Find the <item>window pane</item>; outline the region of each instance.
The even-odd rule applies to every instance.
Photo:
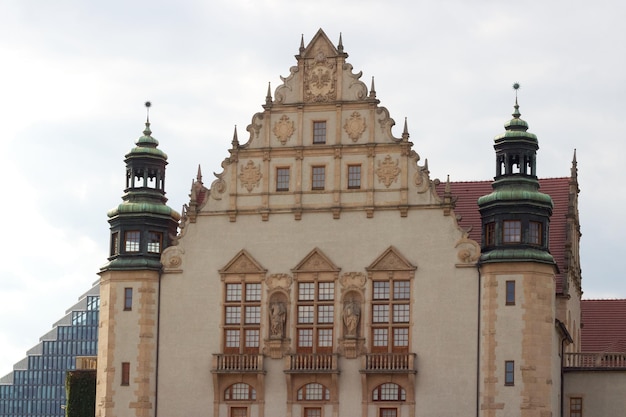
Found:
[[[395,282],[394,283],[394,299],[396,300],[405,299],[409,299],[410,297],[410,282],[408,281],[397,281]]]
[[[139,252],[140,248],[140,231],[126,231],[124,236],[125,238],[125,252]]]
[[[318,323],[333,323],[334,306],[332,305],[322,305],[318,306]]]
[[[408,323],[409,321],[409,305],[407,304],[397,304],[393,306],[393,322],[396,323]]]
[[[248,324],[260,324],[260,306],[246,306],[245,309],[245,323]]]
[[[514,361],[505,361],[505,385],[514,385]]]
[[[313,123],[313,143],[316,144],[322,144],[326,143],[326,122],[324,121],[318,121]]]
[[[397,417],[397,409],[393,408],[388,408],[384,409],[380,409],[380,417]]]
[[[376,323],[388,323],[389,321],[389,305],[385,304],[386,305],[373,305],[373,322]]]
[[[298,299],[301,301],[310,301],[314,300],[315,296],[315,288],[314,283],[299,283],[298,290],[299,288],[299,292]]]
[[[131,288],[125,288],[124,297],[124,310],[129,311],[127,310],[132,310],[132,301],[133,289]]]
[[[521,222],[516,220],[517,221],[504,221],[503,226],[503,243],[517,243],[521,242]]]
[[[259,330],[246,330],[245,333],[246,340],[245,341],[245,346],[248,347],[259,347],[259,341],[260,339],[259,334]]]
[[[359,189],[361,185],[361,165],[348,165],[348,189]]]
[[[408,345],[408,328],[395,328],[393,329],[394,339],[394,346],[397,347],[407,347]]]
[[[323,166],[317,166],[312,168],[312,189],[315,190],[323,190],[325,187],[325,167]]]
[[[529,230],[528,243],[536,245],[540,245],[542,244],[541,233],[542,229],[541,227],[541,223],[537,222],[530,222],[529,225]]]
[[[162,234],[158,232],[149,232],[148,234],[148,238],[147,251],[151,253],[160,253],[161,251],[162,238]]]
[[[311,347],[313,346],[312,329],[299,329],[298,332],[298,346],[303,347]]]
[[[261,299],[261,284],[256,283],[258,284],[246,284],[246,301],[260,301]]]
[[[373,298],[376,300],[388,300],[389,298],[389,282],[385,281],[374,281],[373,284]]]
[[[276,190],[279,191],[288,191],[289,189],[289,168],[277,168],[277,175]]]
[[[506,305],[514,305],[515,303],[515,281],[506,281]]]
[[[240,346],[240,331],[238,330],[226,330],[226,347],[231,348],[235,348]]]
[[[226,301],[241,301],[241,290],[242,292],[241,284],[227,284],[226,287]]]
[[[388,330],[385,328],[376,328],[374,329],[373,330],[373,346],[380,347],[388,346]]]
[[[227,306],[226,309],[226,314],[225,323],[228,324],[239,324],[241,321],[241,308],[238,306]]]
[[[314,321],[314,306],[310,305],[302,305],[298,306],[298,323],[301,324],[312,324]]]
[[[328,300],[329,301],[334,299],[334,282],[323,282],[318,284],[319,286],[319,300],[327,301]]]
[[[304,417],[321,417],[321,408],[305,408],[304,410],[305,412]]]
[[[333,330],[331,329],[319,329],[318,332],[318,346],[321,347],[332,347],[332,338]]]

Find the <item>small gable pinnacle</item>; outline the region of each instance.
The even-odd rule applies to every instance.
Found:
[[[340,32],[338,47],[337,46],[338,51],[340,54],[343,53],[344,48],[343,46],[342,37],[342,33]]]
[[[408,127],[407,121],[407,117],[405,117],[404,126],[402,137],[402,141],[407,142],[409,138]]]
[[[301,43],[299,49],[300,54],[302,54],[303,53],[305,49],[304,42],[304,36],[302,33],[301,38]]]
[[[202,182],[202,178],[201,167],[199,163],[198,167],[196,180],[199,182]]]
[[[578,175],[577,162],[576,149],[574,149],[573,160],[572,158],[571,174],[570,181],[575,184],[578,184],[578,178],[577,180]]]
[[[239,145],[237,133],[237,129],[236,125],[235,125],[233,138],[231,144],[232,142],[232,146],[234,150],[235,149],[239,147]]]
[[[374,81],[374,76],[372,76],[370,91],[369,97],[372,98],[376,98],[376,93]]]
[[[268,87],[266,97],[266,105],[270,105],[272,103],[271,86],[271,82],[268,82]]]

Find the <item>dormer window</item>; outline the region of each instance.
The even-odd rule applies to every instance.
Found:
[[[521,220],[507,220],[503,222],[503,243],[508,244],[521,243]]]
[[[140,252],[140,231],[126,231],[124,235],[124,246],[125,252]]]
[[[541,246],[542,244],[542,225],[540,222],[530,221],[528,229],[528,242],[529,244]]]

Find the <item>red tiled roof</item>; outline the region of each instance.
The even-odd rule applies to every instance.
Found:
[[[582,325],[581,334],[581,352],[626,352],[626,299],[616,299],[614,300],[581,300]]]
[[[557,275],[557,293],[562,293],[562,280],[566,271],[565,248],[567,232],[567,215],[569,200],[569,178],[568,177],[556,178],[539,179],[540,191],[551,196],[554,204],[549,233],[549,248],[561,272]],[[491,181],[473,181],[471,182],[450,182],[451,195],[457,197],[455,209],[455,214],[461,217],[459,224],[464,230],[470,229],[469,237],[481,244],[481,220],[477,204],[478,198],[492,192]],[[444,193],[445,183],[441,182],[437,187],[437,192],[441,197]]]

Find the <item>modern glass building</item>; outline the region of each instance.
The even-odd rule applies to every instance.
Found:
[[[97,355],[98,320],[100,299],[98,283],[81,296],[76,304],[66,311],[66,315],[54,324],[52,330],[40,338],[39,343],[27,352],[27,357],[14,365],[14,370],[0,379],[0,417],[48,417],[65,415],[65,377],[68,370],[76,369],[77,358]]]

